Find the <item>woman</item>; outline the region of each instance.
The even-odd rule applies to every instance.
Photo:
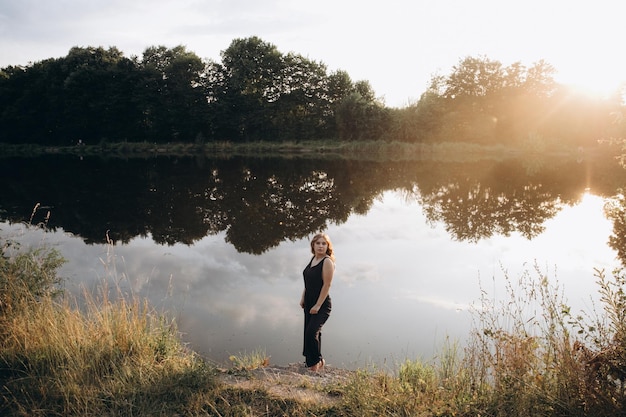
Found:
[[[322,327],[329,317],[331,310],[331,300],[329,293],[335,267],[333,249],[330,239],[327,234],[316,234],[310,243],[313,256],[303,272],[304,282],[304,290],[299,304],[304,310],[304,344],[303,351],[308,369],[315,372],[319,371],[325,364],[321,351],[321,331]]]

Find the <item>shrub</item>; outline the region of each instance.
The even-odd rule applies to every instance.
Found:
[[[57,270],[65,261],[56,250],[43,248],[21,251],[18,244],[8,241],[3,243],[0,258],[0,316],[5,316],[16,311],[32,302],[47,296],[55,297],[61,293],[59,285],[62,280],[57,274]]]

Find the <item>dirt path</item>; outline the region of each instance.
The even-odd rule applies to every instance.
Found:
[[[284,366],[272,365],[252,370],[239,371],[233,370],[221,370],[219,377],[222,382],[230,386],[243,389],[265,389],[271,394],[281,398],[287,398],[305,402],[309,401],[321,404],[334,402],[337,398],[337,391],[332,388],[347,382],[354,373],[354,371],[336,368],[328,365],[318,372],[311,372],[301,363]]]

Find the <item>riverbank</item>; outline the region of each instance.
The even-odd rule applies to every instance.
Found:
[[[264,157],[353,159],[368,160],[415,160],[444,158],[448,160],[505,159],[514,156],[539,154],[545,157],[550,154],[569,155],[580,157],[581,149],[570,147],[554,147],[548,150],[546,146],[530,146],[526,143],[520,146],[486,145],[458,142],[418,143],[376,141],[358,141],[350,142],[328,141],[287,141],[283,142],[247,142],[243,143],[223,142],[216,142],[204,144],[176,143],[161,144],[142,142],[138,143],[130,142],[104,143],[90,145],[82,144],[50,147],[26,144],[22,145],[0,144],[0,157],[36,157],[44,155],[75,155],[80,157],[95,156],[111,158],[152,158],[156,156],[228,158],[235,156]]]
[[[318,372],[309,371],[303,363],[292,363],[285,366],[277,365],[269,365],[250,370],[224,369],[218,368],[218,379],[224,386],[244,391],[262,391],[275,398],[287,401],[294,401],[306,404],[313,404],[327,406],[337,406],[340,402],[340,388],[348,384],[355,376],[357,372],[326,365],[323,369]]]

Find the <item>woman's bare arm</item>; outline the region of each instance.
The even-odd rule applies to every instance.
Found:
[[[316,304],[311,308],[310,313],[313,314],[317,314],[322,305],[326,299],[329,293],[334,273],[335,266],[333,261],[329,258],[326,258],[324,261],[322,272],[323,285],[319,296]],[[329,259],[330,262],[326,262],[326,259]]]

